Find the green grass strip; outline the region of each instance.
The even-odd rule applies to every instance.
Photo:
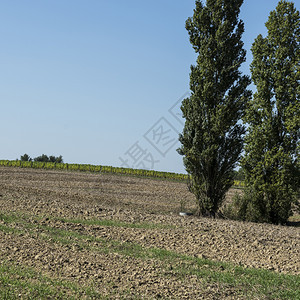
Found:
[[[100,296],[102,295],[90,287],[82,287],[75,283],[59,279],[53,279],[43,275],[32,268],[27,267],[20,265],[16,265],[10,262],[5,261],[1,261],[0,270],[0,299],[78,299],[85,297],[101,299],[106,299]]]
[[[87,225],[94,225],[106,227],[119,227],[126,228],[145,229],[171,229],[176,228],[176,226],[163,224],[143,223],[132,223],[113,220],[103,219],[87,219],[74,219],[58,218],[54,217],[56,218],[51,218],[52,220],[56,220],[68,223]]]

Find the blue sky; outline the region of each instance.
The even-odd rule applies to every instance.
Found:
[[[74,163],[85,163],[142,168],[178,172],[184,172],[182,157],[177,154],[176,149],[180,146],[176,139],[183,126],[177,116],[181,98],[189,89],[189,79],[190,65],[195,63],[196,58],[185,29],[185,20],[192,15],[195,4],[194,0],[113,1],[91,0],[8,0],[0,0],[0,34],[1,38],[0,57],[0,95],[1,107],[0,128],[1,132],[0,159],[15,159],[27,152],[32,158],[42,154],[63,156],[65,162]],[[252,43],[259,33],[266,34],[265,23],[271,10],[275,9],[278,0],[245,0],[241,10],[240,18],[245,22],[245,32],[243,38],[247,52],[247,61],[242,68],[243,73],[249,74],[249,64],[252,58],[250,50]]]

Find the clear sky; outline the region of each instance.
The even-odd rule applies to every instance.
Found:
[[[186,19],[193,14],[195,0],[154,0],[150,1],[132,0],[42,0],[0,0],[0,99],[1,103],[0,116],[0,159],[15,159],[26,153],[33,157],[43,154],[58,156],[62,155],[65,162],[72,163],[84,163],[119,166],[126,166],[176,172],[184,172],[182,157],[177,154],[176,150],[180,145],[177,138],[183,127],[182,120],[178,117],[180,100],[189,90],[189,79],[190,65],[195,63],[196,57],[189,40],[185,25]],[[266,35],[265,23],[271,10],[275,10],[278,0],[245,0],[241,10],[240,18],[245,22],[245,32],[243,38],[247,52],[247,61],[242,68],[243,73],[249,74],[249,66],[252,56],[250,50],[252,43],[259,33]],[[298,0],[295,3],[298,10],[300,4]]]

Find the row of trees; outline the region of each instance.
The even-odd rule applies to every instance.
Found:
[[[63,159],[61,155],[57,157],[51,155],[48,157],[47,155],[43,154],[42,155],[32,159],[29,155],[25,153],[25,154],[20,157],[21,162],[22,161],[26,161],[31,162],[31,161],[40,162],[48,162],[59,163],[63,163]]]
[[[253,60],[251,64],[251,78],[242,74],[239,69],[246,57],[241,38],[244,31],[244,24],[238,17],[243,0],[207,0],[205,6],[200,0],[196,0],[196,5],[193,16],[186,21],[186,28],[190,37],[190,41],[198,56],[196,66],[191,66],[190,81],[191,96],[183,101],[181,109],[186,122],[179,139],[182,145],[177,151],[182,155],[187,172],[191,175],[190,190],[196,195],[200,215],[216,216],[228,190],[232,186],[236,165],[240,163],[245,180],[245,194],[236,200],[238,217],[243,220],[277,223],[285,223],[291,214],[292,203],[298,203],[300,180],[299,172],[300,85],[300,22],[299,13],[292,2],[281,0],[275,10],[271,12],[266,25],[268,32],[266,38],[259,34],[252,46]],[[248,89],[251,79],[257,88],[254,94]]]

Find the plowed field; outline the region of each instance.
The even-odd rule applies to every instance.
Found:
[[[189,192],[185,183],[114,175],[13,168],[1,167],[0,172],[0,296],[9,298],[49,298],[148,299],[166,298],[171,299],[289,299],[289,295],[299,288],[300,260],[300,227],[275,226],[266,224],[245,223],[226,220],[199,218],[192,216],[182,217],[178,214],[183,202],[186,209],[190,211],[194,209],[194,198]],[[270,278],[269,290],[261,286],[264,278]],[[284,286],[290,281],[290,287]],[[231,190],[228,197],[235,191]]]

